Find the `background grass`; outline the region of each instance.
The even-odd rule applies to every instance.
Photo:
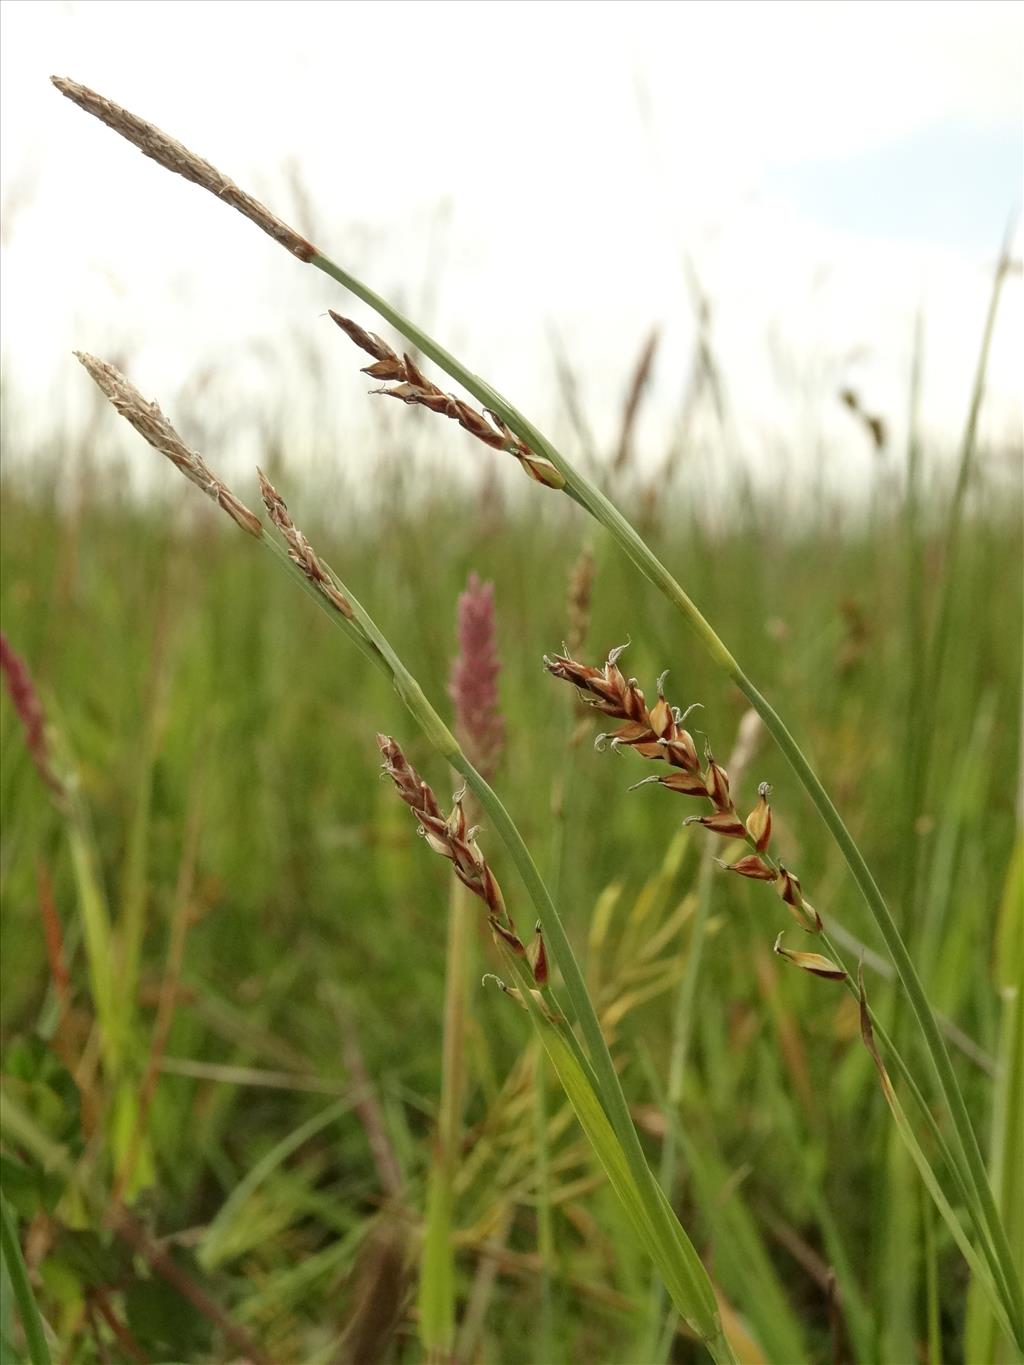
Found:
[[[33,476],[4,483],[3,631],[33,669],[57,732],[79,772],[117,942],[141,926],[140,964],[114,983],[130,1000],[123,1081],[131,1091],[145,1074],[160,987],[173,1003],[169,1037],[128,1189],[136,1214],[274,1360],[417,1359],[412,1276],[438,1097],[448,883],[378,773],[375,730],[392,731],[441,793],[449,785],[395,698],[266,558],[203,506],[128,502],[103,475],[80,481],[74,499],[45,451]],[[909,502],[901,469],[890,467],[861,511],[816,503],[794,515],[790,498],[738,496],[711,521],[676,491],[648,510],[652,545],[785,713],[850,824],[912,945],[932,1002],[977,1044],[981,1064],[955,1053],[975,1121],[988,1140],[996,1055],[1006,1048],[994,946],[1015,913],[1010,871],[1018,825],[1022,589],[1019,490],[978,475],[967,496],[954,576],[946,572],[948,492],[936,476]],[[760,886],[715,878],[679,1122],[685,1220],[750,1338],[749,1359],[962,1360],[967,1274],[898,1146],[846,993],[770,957],[785,909]],[[552,883],[615,1037],[629,1099],[657,1161],[674,992],[688,953],[702,844],[678,831],[691,806],[659,789],[625,790],[650,771],[635,759],[569,748],[571,701],[539,663],[567,634],[566,584],[588,528],[566,500],[533,488],[504,500],[454,481],[411,490],[396,450],[382,461],[377,494],[356,511],[337,484],[291,471],[278,481],[299,524],[364,601],[444,714],[456,599],[471,569],[495,582],[509,744],[495,783]],[[106,1074],[93,1060],[93,1000],[63,824],[29,763],[11,706],[2,705],[4,1069],[40,1130],[67,1147],[99,1191],[108,1190],[126,1143]],[[460,1306],[473,1358],[536,1363],[539,1301],[533,1054],[517,1009],[497,992],[472,991],[467,1141],[456,1193]],[[29,1266],[66,1361],[227,1359],[221,1331],[179,1303],[144,1258],[116,1255],[88,1202],[24,1177],[16,1192]],[[650,1357],[649,1273],[560,1098],[549,1097],[557,1360],[640,1363]],[[648,686],[667,667],[674,701],[704,703],[697,722],[724,758],[744,711],[666,605],[599,536],[588,660],[629,638],[628,670]],[[765,746],[743,788],[773,782],[777,847],[819,909],[878,950],[854,886],[782,759]],[[63,928],[75,1006],[60,1028],[40,909],[40,865]],[[949,612],[948,652],[922,680],[922,647],[940,610]],[[404,1194],[388,1202],[373,1144],[383,1136],[402,1172]],[[514,913],[519,890],[493,839],[487,847]],[[490,460],[452,431],[449,459]],[[886,1006],[887,983],[868,969],[873,1003]],[[177,940],[182,968],[175,992],[168,972]],[[671,1348],[682,1361],[699,1355],[682,1337]],[[928,728],[914,728],[926,686]],[[478,1331],[470,1305],[489,1303]],[[830,1267],[842,1302],[830,1309]],[[481,933],[479,971],[492,961]]]

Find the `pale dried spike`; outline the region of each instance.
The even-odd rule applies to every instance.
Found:
[[[257,472],[261,495],[271,520],[280,532],[285,542],[289,557],[328,602],[348,620],[355,621],[355,616],[350,604],[337,587],[329,573],[325,570],[309,541],[295,526],[284,500],[262,470],[257,467]]]
[[[309,262],[319,253],[313,245],[214,167],[158,128],[89,88],[67,78],[51,76],[51,81],[60,92],[81,108],[99,119],[160,165],[207,190],[236,209],[303,262]]]
[[[147,401],[115,367],[87,353],[75,351],[75,355],[113,406],[151,446],[167,457],[185,476],[211,498],[244,530],[257,537],[263,534],[262,522],[208,468],[200,455],[189,448],[168,421],[157,404]]]
[[[864,964],[862,955],[859,963],[857,981],[859,1001],[859,1015],[861,1036],[864,1044],[876,1066],[882,1088],[888,1102],[892,1102],[894,1093],[891,1081],[876,1042],[864,982]]]

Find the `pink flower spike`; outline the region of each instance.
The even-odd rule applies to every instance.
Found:
[[[39,695],[25,661],[15,652],[4,634],[0,631],[0,669],[4,676],[9,696],[23,728],[26,746],[39,775],[53,794],[59,798],[64,795],[64,788],[51,766],[45,728],[45,715]]]
[[[474,764],[486,778],[493,774],[504,744],[505,724],[500,710],[498,683],[501,667],[497,651],[493,584],[481,582],[474,571],[469,577],[466,590],[459,596],[457,614],[457,634],[459,653],[453,664],[449,687],[449,696],[454,704],[457,736]]]

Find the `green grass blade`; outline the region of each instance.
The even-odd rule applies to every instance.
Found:
[[[327,1106],[284,1137],[257,1161],[233,1190],[207,1228],[199,1250],[199,1262],[207,1269],[215,1267],[229,1254],[228,1245],[231,1234],[247,1202],[259,1186],[290,1156],[307,1141],[353,1108],[355,1101],[347,1097]]]
[[[23,1327],[31,1365],[51,1365],[51,1357],[47,1343],[41,1317],[33,1295],[12,1214],[6,1200],[0,1196],[0,1231],[2,1235],[3,1258]]]

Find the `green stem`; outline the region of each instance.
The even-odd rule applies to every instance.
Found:
[[[419,1290],[420,1338],[431,1359],[450,1358],[455,1330],[455,1260],[452,1233],[455,1176],[461,1139],[465,1082],[465,1026],[468,971],[473,916],[469,893],[461,883],[453,879],[450,899],[447,942],[441,1084],[437,1131],[437,1148],[430,1172]]]
[[[2,1237],[2,1250],[22,1324],[31,1365],[51,1365],[51,1358],[46,1340],[41,1317],[33,1295],[13,1218],[6,1200],[0,1197],[0,1233]]]
[[[558,1034],[596,1090],[639,1195],[648,1231],[648,1250],[660,1251],[663,1263],[670,1263],[679,1293],[672,1297],[719,1365],[733,1365],[733,1353],[722,1331],[715,1297],[708,1274],[656,1181],[642,1149],[622,1087],[596,1013],[560,917],[522,836],[499,797],[466,757],[457,741],[384,635],[344,582],[325,564],[350,607],[353,620],[340,613],[311,583],[276,542],[265,533],[259,537],[328,616],[357,644],[364,656],[385,674],[433,747],[462,777],[510,855],[539,918],[550,956],[560,971],[586,1046],[586,1058],[570,1029]]]
[[[554,1341],[554,1300],[552,1271],[555,1255],[554,1225],[551,1192],[546,1069],[546,1056],[541,1045],[536,1047],[534,1078],[535,1089],[534,1110],[536,1141],[538,1252],[541,1263],[540,1277],[541,1301],[537,1337],[538,1360],[555,1360]]]
[[[987,1230],[1002,1268],[1002,1280],[1010,1288],[1012,1316],[1024,1338],[1024,1297],[1005,1231],[997,1211],[978,1142],[940,1030],[906,945],[860,850],[816,774],[777,713],[743,674],[738,672],[733,678],[760,715],[807,791],[845,859],[881,933],[922,1034],[947,1104],[970,1186],[979,1200]]]
[[[710,844],[701,857],[697,891],[697,904],[690,936],[686,966],[677,993],[672,1017],[670,1054],[664,1108],[666,1127],[659,1169],[659,1181],[669,1200],[673,1199],[677,1175],[680,1119],[684,1084],[691,1042],[694,1006],[712,900],[713,880],[715,868]],[[664,1296],[661,1287],[656,1285],[650,1303],[650,1342],[658,1342],[664,1311]],[[659,1361],[666,1355],[656,1346]],[[675,1333],[667,1333],[669,1346]]]
[[[674,1244],[684,1235],[666,1203],[644,1155],[618,1075],[582,975],[560,917],[526,845],[500,798],[467,758],[418,685],[343,582],[339,585],[352,607],[358,622],[393,670],[396,689],[426,735],[454,768],[460,773],[508,851],[537,912],[549,950],[561,972],[575,1017],[580,1024],[590,1064],[610,1123],[622,1147],[648,1217],[658,1237]],[[692,1247],[687,1243],[688,1252],[679,1259],[694,1302],[701,1304],[703,1319],[702,1335],[710,1335],[707,1328],[718,1320],[714,1296],[702,1268],[697,1274]]]

